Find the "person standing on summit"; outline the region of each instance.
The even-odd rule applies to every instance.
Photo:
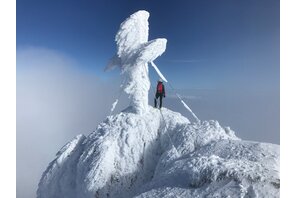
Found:
[[[163,84],[161,79],[159,80],[158,81],[155,97],[154,102],[154,107],[157,108],[157,100],[160,96],[160,100],[159,107],[161,110],[162,106],[162,98],[165,97],[165,88],[164,84]]]

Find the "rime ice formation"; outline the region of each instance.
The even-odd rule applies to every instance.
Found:
[[[165,108],[160,110],[147,106],[145,111],[140,114],[135,112],[135,106],[130,106],[118,114],[109,116],[103,122],[99,124],[96,130],[88,135],[79,135],[69,142],[57,153],[56,157],[47,167],[40,180],[37,192],[37,198],[123,198],[136,197],[141,198],[170,197],[253,197],[279,197],[280,182],[279,177],[279,145],[240,140],[229,127],[223,127],[216,121],[211,120],[192,123],[182,115]],[[149,85],[149,81],[145,72],[147,68],[147,62],[156,57],[158,53],[153,55],[149,48],[158,48],[158,41],[146,42],[147,36],[147,24],[148,12],[140,11],[133,15],[123,23],[117,36],[118,48],[118,55],[123,63],[122,70],[128,78],[126,86],[126,90],[134,97],[134,104],[139,108],[144,106],[132,95],[139,92],[143,94],[140,98],[145,96],[145,92]],[[143,79],[145,86],[136,88],[131,85]],[[134,76],[138,72],[143,74],[141,78]],[[130,31],[134,34],[138,37],[130,37]],[[128,37],[122,40],[118,37]],[[117,57],[112,62],[117,63]],[[128,46],[125,42],[132,43]],[[132,26],[136,26],[135,30]]]
[[[164,39],[157,39],[148,41],[149,30],[148,23],[149,13],[146,11],[138,11],[132,15],[121,24],[118,32],[116,36],[115,40],[117,44],[117,53],[112,59],[110,63],[106,69],[110,69],[116,65],[120,66],[124,77],[124,91],[129,95],[131,99],[131,103],[134,111],[141,114],[148,110],[148,92],[150,87],[150,83],[148,75],[148,63],[153,61],[165,51],[166,47],[167,40],[163,38]]]

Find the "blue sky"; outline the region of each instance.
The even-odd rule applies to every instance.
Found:
[[[58,51],[76,59],[81,70],[94,73],[102,78],[109,78],[113,74],[104,74],[103,69],[110,57],[115,53],[116,49],[114,38],[121,22],[131,14],[140,9],[144,9],[150,12],[150,39],[164,37],[168,39],[167,51],[155,61],[167,77],[177,88],[216,89],[222,88],[235,89],[279,90],[279,1],[273,0],[251,0],[245,1],[241,0],[209,1],[185,0],[181,1],[125,0],[56,1],[21,0],[17,2],[17,49],[30,46],[44,47]]]

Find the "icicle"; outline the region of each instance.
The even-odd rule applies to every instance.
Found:
[[[156,65],[152,62],[151,63],[151,64],[159,76],[164,82],[168,82],[166,78],[164,76],[160,71]]]
[[[196,115],[194,113],[189,107],[182,99],[181,101],[184,106],[192,115],[196,120],[197,122],[201,122],[200,121]]]
[[[118,102],[118,99],[116,99],[116,100],[112,105],[112,107],[110,111],[110,115],[111,115],[115,108]]]
[[[112,108],[111,111],[115,111],[114,110],[118,102],[118,99],[116,99],[116,101],[112,104]]]

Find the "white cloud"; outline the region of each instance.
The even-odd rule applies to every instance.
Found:
[[[54,159],[55,154],[59,149],[76,135],[82,133],[88,134],[96,128],[97,124],[103,120],[109,113],[112,102],[118,94],[119,86],[120,82],[119,78],[108,81],[103,81],[95,74],[82,71],[76,61],[59,52],[43,48],[37,48],[36,47],[17,49],[17,197],[35,197],[35,192],[37,188],[37,184],[43,172],[50,161]],[[121,103],[116,109],[117,112],[127,101],[123,98]]]

